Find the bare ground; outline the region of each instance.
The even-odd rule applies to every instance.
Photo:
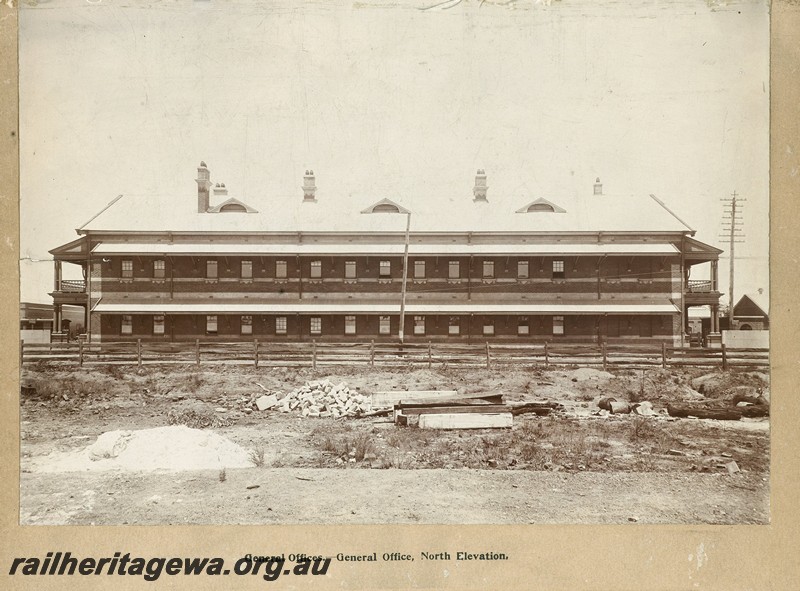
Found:
[[[25,383],[31,386],[21,400],[21,519],[22,524],[308,523],[768,523],[769,439],[768,418],[719,421],[629,415],[597,417],[597,400],[610,394],[620,400],[650,400],[658,411],[669,402],[729,404],[736,395],[759,394],[769,399],[768,376],[759,373],[663,370],[603,372],[589,369],[504,368],[500,370],[449,369],[400,369],[393,371],[337,367],[321,371],[227,367],[201,371],[194,368],[69,369],[40,365],[25,372]],[[566,410],[550,417],[516,416],[512,430],[434,431],[396,427],[383,418],[338,420],[307,418],[270,411],[246,411],[250,399],[264,388],[286,392],[309,379],[342,381],[364,393],[390,389],[457,389],[468,392],[503,393],[505,401],[550,400],[561,402]],[[42,473],[39,468],[52,452],[82,449],[104,432],[116,429],[140,429],[167,425],[169,412],[188,407],[211,420],[214,431],[255,452],[259,467],[227,470],[224,482],[217,471]],[[731,460],[740,471],[728,473]]]

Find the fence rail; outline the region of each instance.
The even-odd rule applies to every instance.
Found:
[[[315,342],[282,343],[251,341],[225,342],[138,342],[70,343],[41,344],[20,342],[20,364],[47,362],[84,366],[107,364],[126,365],[163,364],[238,364],[259,367],[291,367],[329,365],[499,367],[512,364],[549,366],[568,365],[598,366],[603,368],[674,367],[684,366],[736,368],[765,368],[769,366],[769,350],[761,348],[683,348],[664,345],[640,345],[496,344],[487,343],[476,344],[414,343],[357,342],[343,343]]]

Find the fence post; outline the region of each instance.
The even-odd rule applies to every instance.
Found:
[[[312,369],[316,370],[317,358],[317,344],[315,338],[312,342]]]
[[[140,367],[142,366],[142,347],[141,338],[137,339],[137,366]]]
[[[603,370],[605,371],[607,368],[607,345],[604,341],[602,344],[602,356]]]
[[[490,369],[491,360],[490,353],[490,346],[487,340],[486,345],[486,365],[487,369]]]
[[[79,366],[83,367],[83,341],[81,340],[80,339],[78,343],[79,347]]]
[[[20,342],[19,364],[20,371],[22,369],[24,360],[24,339],[21,339]]]
[[[199,366],[200,364],[200,343],[199,339],[196,339],[195,347],[196,361],[196,365]]]
[[[254,367],[258,369],[259,359],[259,344],[258,339],[254,339]]]
[[[725,346],[724,342],[721,346],[722,356],[722,367],[723,371],[727,370],[728,363],[727,358],[726,344]]]
[[[370,342],[369,360],[369,364],[370,366],[374,366],[375,345],[374,340],[373,338]]]
[[[667,368],[667,364],[666,343],[662,341],[661,345],[662,367],[663,368]]]
[[[430,340],[429,339],[428,346],[428,368],[430,369],[432,366],[432,344]]]
[[[549,360],[548,343],[549,342],[545,341],[544,346],[545,366],[549,368]]]

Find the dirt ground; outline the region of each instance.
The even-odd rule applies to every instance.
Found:
[[[767,523],[769,519],[769,418],[725,421],[669,418],[664,409],[668,402],[731,407],[744,396],[769,403],[769,375],[758,372],[710,372],[706,370],[621,370],[608,373],[588,368],[418,369],[337,368],[307,369],[220,367],[66,368],[38,363],[25,369],[21,399],[21,524],[31,524],[484,523]],[[548,416],[517,415],[512,429],[432,430],[395,426],[388,417],[334,419],[303,417],[297,412],[255,411],[251,401],[268,390],[284,394],[310,380],[329,380],[365,394],[394,389],[424,390],[455,389],[465,393],[502,394],[505,402],[553,400],[564,407]],[[223,470],[135,471],[131,470],[48,472],[61,454],[82,450],[107,431],[148,429],[173,423],[210,430],[251,451],[254,467]],[[631,402],[651,401],[655,416],[609,415],[598,408],[599,399],[608,396]]]

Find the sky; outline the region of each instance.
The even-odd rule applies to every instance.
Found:
[[[522,204],[541,196],[589,189],[598,175],[609,193],[656,195],[698,231],[695,238],[727,250],[722,234],[723,199],[735,191],[744,199],[744,243],[736,244],[736,300],[744,293],[769,293],[768,257],[769,21],[767,2],[562,0],[553,2],[465,0],[427,9],[437,1],[414,0],[401,6],[379,0],[315,2],[216,0],[131,2],[48,0],[20,7],[21,300],[48,303],[52,282],[51,249],[78,237],[74,232],[116,196],[195,201],[196,166],[206,160],[215,182],[225,182],[232,195],[259,208],[301,198],[302,173],[313,167],[320,194],[358,210],[380,198],[442,198],[463,186],[468,199],[476,168],[486,169],[490,186],[519,194]],[[720,262],[722,291],[728,292],[727,252]]]

